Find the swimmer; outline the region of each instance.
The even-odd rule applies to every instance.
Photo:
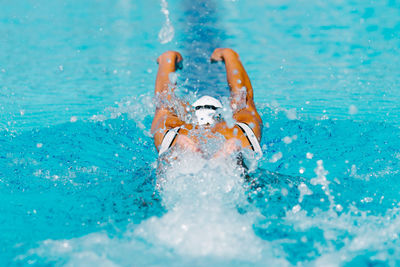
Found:
[[[223,142],[214,154],[214,157],[228,156],[246,149],[253,150],[260,158],[262,154],[260,143],[262,128],[262,120],[256,109],[253,97],[253,90],[248,76],[236,52],[229,48],[216,48],[211,56],[211,62],[225,62],[227,80],[230,90],[230,105],[235,123],[230,125],[223,118],[220,111],[224,108],[220,100],[207,95],[203,96],[190,105],[182,103],[182,110],[192,113],[192,120],[188,122],[179,118],[175,108],[170,104],[173,98],[172,94],[176,85],[176,81],[171,74],[181,68],[183,59],[180,53],[175,51],[166,51],[156,60],[159,65],[155,88],[155,97],[159,99],[152,124],[151,131],[153,135],[155,144],[160,156],[174,147],[200,153],[204,153],[201,143],[209,141],[217,136],[223,136]]]

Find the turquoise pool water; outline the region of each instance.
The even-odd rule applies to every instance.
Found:
[[[395,266],[400,265],[400,206],[399,202],[400,154],[400,55],[400,3],[394,0],[382,1],[299,1],[189,0],[151,1],[34,1],[2,1],[0,12],[0,111],[0,265],[89,266]],[[152,98],[157,56],[168,49],[181,51],[185,59],[184,69],[180,74],[180,95],[189,99],[195,91],[221,95],[227,94],[222,65],[208,65],[207,59],[213,47],[231,47],[238,51],[253,83],[256,103],[264,122],[262,143],[264,155],[247,181],[227,162],[208,162],[191,155],[170,168],[162,180],[156,177],[157,155],[149,133],[154,107]]]

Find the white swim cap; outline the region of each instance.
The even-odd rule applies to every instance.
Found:
[[[200,125],[210,124],[210,125],[214,124],[214,116],[216,115],[217,111],[218,108],[222,108],[222,105],[220,101],[213,97],[209,96],[203,96],[192,104],[192,105],[195,109],[195,114],[197,122]]]

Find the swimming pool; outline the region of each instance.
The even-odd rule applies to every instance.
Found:
[[[168,1],[71,1],[64,3],[46,0],[32,1],[23,0],[3,3],[0,12],[0,129],[0,212],[0,265],[143,266],[181,266],[350,265],[399,265],[399,216],[400,138],[400,94],[399,90],[400,4],[396,1],[317,1],[172,0]],[[181,95],[190,98],[193,91],[227,94],[222,65],[208,65],[207,58],[216,46],[232,47],[238,51],[253,83],[256,103],[264,122],[262,146],[265,154],[251,175],[252,183],[247,182],[226,163],[211,164],[198,158],[188,158],[168,173],[159,191],[156,182],[156,152],[149,133],[154,108],[152,98],[157,56],[168,48],[181,51],[185,59],[185,67],[180,76]],[[166,36],[158,36],[162,27],[166,27]]]

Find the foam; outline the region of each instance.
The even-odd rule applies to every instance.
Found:
[[[187,266],[188,262],[196,262],[196,266],[220,265],[227,262],[231,266],[248,266],[259,263],[269,262],[283,266],[288,265],[286,260],[273,256],[273,251],[269,243],[261,239],[254,233],[253,226],[254,222],[262,217],[256,210],[238,213],[238,207],[248,205],[242,169],[236,165],[234,159],[219,158],[212,161],[205,159],[198,155],[183,152],[183,156],[164,166],[164,170],[159,172],[158,185],[163,204],[167,211],[163,216],[150,218],[144,221],[139,225],[131,225],[121,237],[110,237],[106,232],[99,232],[68,240],[45,240],[37,249],[32,249],[25,255],[19,258],[24,261],[36,255],[49,261],[65,262],[66,266],[129,266],[133,264],[139,266],[162,263],[166,266]]]
[[[264,184],[265,188],[261,190],[254,190],[254,196],[258,194],[271,198],[262,205],[247,202],[248,192],[253,190],[249,188],[243,178],[241,169],[237,167],[233,158],[220,158],[209,160],[205,157],[185,152],[172,150],[169,155],[177,158],[162,166],[158,176],[157,185],[166,212],[160,217],[153,217],[143,221],[138,225],[131,225],[117,236],[113,236],[103,231],[72,239],[43,241],[38,247],[29,251],[18,259],[27,263],[56,262],[61,265],[74,266],[150,266],[154,265],[173,266],[260,266],[271,265],[280,266],[291,265],[286,261],[290,259],[292,264],[318,266],[338,266],[361,259],[366,262],[377,261],[384,261],[395,267],[399,249],[400,221],[398,208],[389,209],[385,214],[377,215],[361,211],[345,202],[340,202],[332,197],[336,195],[334,184],[327,179],[328,172],[325,168],[326,161],[318,160],[315,170],[315,177],[309,181],[304,180],[292,189],[300,194],[293,196],[293,190],[285,187],[284,181],[291,177],[277,176],[282,183]],[[265,214],[277,212],[281,209],[287,210],[282,217],[273,215],[265,218],[258,213],[258,208]],[[318,200],[322,195],[328,198],[329,202],[322,206]],[[267,180],[265,173],[261,173],[261,179]],[[277,209],[268,207],[276,204],[280,205]],[[260,228],[260,221],[265,221],[265,225]],[[377,197],[373,196],[373,202],[377,202]],[[90,172],[92,168],[88,167],[85,171]],[[273,203],[275,195],[277,200]]]
[[[314,228],[322,229],[325,242],[324,246],[316,246],[320,255],[309,265],[316,266],[339,266],[346,262],[350,262],[356,259],[357,256],[370,254],[369,260],[379,260],[387,262],[391,266],[395,265],[392,255],[399,253],[398,243],[398,236],[400,233],[400,227],[399,208],[390,209],[384,216],[376,216],[368,215],[368,221],[364,214],[354,207],[349,212],[338,215],[334,212],[330,211],[319,211],[311,217],[307,216],[306,212],[302,211],[295,213],[290,211],[284,221],[294,226],[295,231],[307,231]],[[345,234],[353,237],[344,239],[342,243],[338,241],[338,236],[341,236]]]
[[[161,218],[154,218],[145,222],[137,228],[136,233],[155,243],[159,243],[172,247],[180,254],[194,256],[200,256],[211,255],[228,259],[235,259],[252,260],[259,259],[261,255],[261,240],[253,233],[252,224],[256,215],[251,213],[242,215],[238,213],[236,206],[242,204],[246,201],[241,173],[233,166],[233,162],[225,162],[221,159],[210,161],[204,159],[197,155],[186,154],[180,160],[176,162],[167,170],[159,181],[163,205],[170,211]]]

